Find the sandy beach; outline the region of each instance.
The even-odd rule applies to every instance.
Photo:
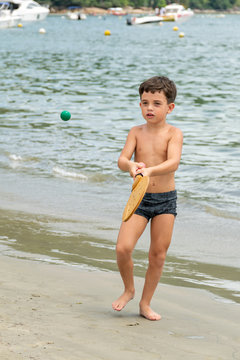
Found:
[[[144,279],[136,278],[136,298],[120,313],[114,312],[111,308],[111,302],[118,296],[122,289],[121,281],[118,274],[105,272],[82,272],[71,266],[53,265],[1,256],[1,304],[0,323],[1,345],[0,358],[4,360],[32,359],[81,360],[102,359],[106,360],[135,359],[182,359],[221,360],[240,359],[240,337],[239,333],[240,313],[239,305],[226,303],[216,299],[206,291],[163,285],[159,285],[152,304],[153,308],[162,313],[162,320],[157,322],[148,321],[138,315],[138,303]]]

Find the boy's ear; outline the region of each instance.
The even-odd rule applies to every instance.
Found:
[[[172,112],[175,107],[175,104],[174,103],[170,103],[169,105],[168,103],[169,109],[168,110],[168,114]]]

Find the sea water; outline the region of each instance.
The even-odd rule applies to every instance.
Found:
[[[178,32],[173,31],[173,23],[127,26],[126,18],[89,16],[86,21],[71,21],[63,16],[49,16],[41,24],[36,22],[22,28],[1,29],[0,34],[0,222],[0,252],[5,255],[76,266],[81,269],[117,271],[114,249],[122,212],[131,190],[131,178],[117,168],[117,160],[130,128],[143,122],[139,107],[138,85],[144,80],[154,75],[166,75],[176,82],[178,93],[175,110],[168,116],[169,123],[182,129],[184,136],[182,160],[176,175],[176,185],[179,199],[177,220],[163,275],[162,281],[170,284],[205,288],[222,297],[238,303],[240,294],[239,272],[240,237],[239,232],[240,210],[239,166],[240,112],[239,108],[240,86],[240,74],[239,15],[228,15],[220,18],[216,16],[198,15],[179,26],[179,31],[186,33],[184,38],[178,38]],[[138,244],[134,255],[136,275],[144,276],[147,265],[147,253],[149,245],[149,227]],[[59,118],[62,110],[68,110],[72,115],[71,120],[64,122]],[[112,36],[104,36],[105,29],[110,29]],[[41,26],[47,30],[45,34],[38,33]]]

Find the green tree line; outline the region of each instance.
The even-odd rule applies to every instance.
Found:
[[[106,9],[112,7],[125,7],[130,6],[134,8],[148,7],[153,8],[166,6],[170,2],[167,0],[50,0],[50,4],[48,0],[40,0],[42,4],[46,3],[53,7],[60,9],[67,8],[71,6],[84,7],[97,7]],[[220,10],[224,10],[231,9],[235,7],[240,7],[240,0],[182,0],[181,4],[188,8],[204,10],[209,9]]]

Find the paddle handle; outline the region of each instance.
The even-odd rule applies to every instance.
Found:
[[[142,162],[138,163],[141,165],[141,168],[146,168],[146,164]],[[143,177],[143,175],[144,174],[140,173],[136,175],[135,178],[140,175],[141,176]],[[138,169],[140,169],[139,167]]]
[[[144,174],[140,173],[136,175],[134,179],[133,185],[132,186],[132,190],[134,190],[140,179],[141,178],[136,178],[140,176],[143,177],[143,175]],[[141,168],[145,168],[146,167],[145,163],[141,162],[139,163],[141,166]],[[140,169],[139,167],[138,169]]]

